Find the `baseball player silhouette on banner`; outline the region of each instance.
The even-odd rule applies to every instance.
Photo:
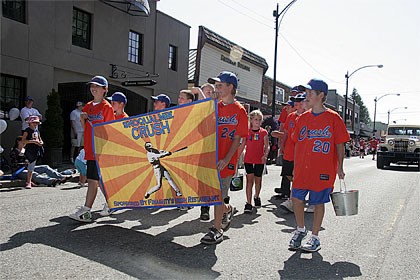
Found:
[[[175,184],[171,176],[166,168],[161,164],[159,159],[171,155],[172,153],[168,151],[160,150],[155,149],[150,142],[145,142],[145,148],[147,152],[147,157],[150,163],[152,164],[157,182],[157,185],[152,188],[148,191],[147,191],[145,195],[145,199],[149,198],[151,194],[159,190],[162,186],[162,182],[163,176],[176,193],[176,196],[182,196],[182,194],[178,187]]]

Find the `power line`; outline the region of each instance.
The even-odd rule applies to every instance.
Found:
[[[287,37],[283,36],[280,32],[280,35],[294,52],[301,58],[303,62],[309,66],[310,68],[323,77],[332,82],[340,84],[343,84],[343,82],[335,81],[335,80],[328,77],[320,72],[315,68],[300,54],[286,38]]]
[[[271,29],[273,29],[272,27],[264,23],[259,20],[252,17],[240,11],[229,5],[225,3],[220,0],[218,0],[219,3],[229,8],[242,15],[259,23]]]
[[[258,16],[267,21],[272,22],[272,20],[258,13],[242,4],[237,1],[233,0],[230,1],[237,3],[236,4],[238,5],[249,11]]]
[[[342,81],[337,81],[323,74],[319,71],[304,58],[299,52],[286,38],[281,32],[279,32],[281,37],[282,37],[292,50],[297,54],[300,59],[314,71],[320,75],[321,76],[332,82],[339,84],[344,84],[344,82]],[[246,17],[255,21],[268,28],[272,29],[272,27],[252,17],[225,3],[220,0],[218,0],[219,3]],[[248,10],[250,10],[250,9],[243,5],[236,2],[237,1],[231,0],[236,3],[240,6]],[[258,13],[253,12],[256,14]]]

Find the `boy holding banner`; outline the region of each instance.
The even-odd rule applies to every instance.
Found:
[[[85,128],[84,138],[85,158],[87,161],[87,174],[88,188],[86,196],[85,204],[74,213],[69,215],[70,218],[82,222],[91,222],[92,220],[91,208],[95,200],[97,194],[97,190],[99,186],[99,173],[97,167],[97,163],[93,151],[93,138],[92,131],[93,124],[111,121],[115,119],[113,107],[104,99],[108,91],[108,82],[103,76],[94,76],[89,83],[90,91],[93,97],[93,100],[87,103],[84,107],[81,114],[81,121]]]
[[[234,208],[229,204],[228,191],[232,177],[235,173],[238,160],[237,148],[239,147],[241,138],[248,136],[248,117],[245,109],[235,98],[238,81],[235,74],[227,71],[223,71],[215,78],[209,78],[208,82],[215,85],[215,95],[220,94],[221,99],[218,103],[218,159],[217,168],[220,172],[222,193],[223,200],[221,205],[214,205],[214,225],[206,235],[201,239],[201,243],[208,244],[215,244],[223,241],[223,232],[229,229],[234,212]]]

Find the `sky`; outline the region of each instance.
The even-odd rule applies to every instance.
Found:
[[[279,27],[277,55],[277,80],[292,87],[307,82],[312,78],[320,78],[327,82],[330,89],[336,89],[339,95],[345,95],[346,87],[345,73],[352,74],[349,79],[349,96],[355,87],[369,111],[372,122],[374,118],[375,97],[378,97],[376,120],[387,123],[389,110],[390,122],[420,124],[420,18],[417,14],[420,10],[420,1],[416,0],[297,0],[285,13]],[[161,0],[157,2],[157,9],[190,26],[190,48],[197,48],[198,36],[198,27],[202,25],[242,47],[264,58],[269,66],[266,75],[272,78],[274,73],[275,18],[272,13],[278,3],[280,12],[292,0],[282,1],[261,0],[255,1],[245,0]],[[382,64],[383,68],[369,67],[353,72],[363,66]]]

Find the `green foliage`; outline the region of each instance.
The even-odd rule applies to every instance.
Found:
[[[63,132],[64,122],[62,115],[62,111],[59,93],[53,89],[47,97],[47,108],[45,117],[46,121],[42,125],[42,129],[41,136],[47,148],[63,148],[64,136]]]
[[[366,124],[369,124],[371,121],[369,114],[369,110],[368,110],[359,94],[358,95],[357,89],[354,88],[353,91],[352,96],[356,103],[360,108],[360,122],[362,122]]]

